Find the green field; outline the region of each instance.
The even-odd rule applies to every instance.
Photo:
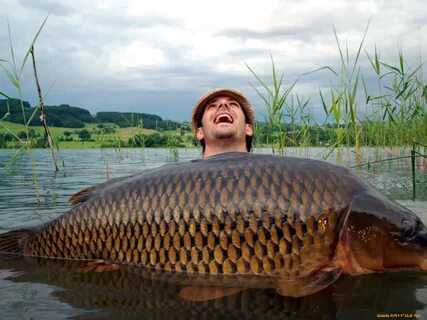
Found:
[[[160,134],[156,130],[133,127],[125,128],[120,128],[112,124],[103,124],[115,129],[113,133],[107,133],[100,130],[97,124],[88,124],[83,128],[74,129],[76,128],[50,127],[49,129],[55,141],[60,148],[97,148],[109,146],[112,147],[121,147],[126,145],[131,138],[141,134],[145,135]],[[25,137],[26,129],[25,125],[0,120],[0,134],[4,134],[8,133],[17,136]],[[29,126],[28,130],[34,130],[34,135],[38,137],[44,137],[44,129],[40,126]],[[90,133],[90,139],[81,139],[78,133],[85,129]],[[19,140],[15,138],[6,146],[12,148],[19,147]],[[169,132],[164,130],[162,134],[167,135],[171,135],[176,131]],[[69,139],[65,139],[67,135]]]

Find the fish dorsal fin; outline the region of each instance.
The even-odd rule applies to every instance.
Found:
[[[72,195],[69,199],[69,203],[73,206],[87,201],[93,197],[108,189],[113,188],[124,183],[126,183],[135,178],[142,177],[149,174],[169,167],[174,168],[177,164],[168,164],[163,166],[145,170],[142,172],[136,173],[128,176],[113,178],[101,183],[94,186],[88,187],[77,192]]]
[[[70,198],[69,199],[69,203],[73,206],[87,201],[94,196],[98,194],[104,190],[111,188],[129,179],[134,177],[136,175],[130,175],[132,176],[119,177],[110,179],[105,182],[98,184],[94,186],[88,187],[81,190],[76,193],[72,194]]]
[[[90,187],[83,189],[78,192],[73,194],[69,199],[69,203],[73,206],[86,201],[95,193],[96,187]]]
[[[213,287],[185,287],[180,291],[179,295],[182,299],[196,302],[200,302],[218,299],[236,294],[244,290],[241,288],[235,288]]]
[[[277,293],[283,296],[294,297],[300,297],[309,295],[317,292],[327,287],[333,283],[338,279],[342,272],[340,268],[336,268],[328,270],[322,270],[303,278],[289,279],[283,279],[279,280],[277,288]]]

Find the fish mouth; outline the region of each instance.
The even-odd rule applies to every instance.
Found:
[[[424,270],[422,271],[427,271],[427,231],[423,224],[423,230],[419,230],[416,234],[416,236],[412,238],[409,244],[413,246],[416,256],[418,256],[419,261],[419,269]]]
[[[412,265],[424,271],[427,271],[427,229],[423,222],[417,217],[411,219],[404,219],[399,234],[396,238],[397,246],[403,251],[395,256],[399,257],[398,262],[402,261],[406,265]]]
[[[228,113],[221,113],[217,115],[216,116],[214,119],[214,123],[217,124],[224,123],[233,124],[234,120],[232,116]]]

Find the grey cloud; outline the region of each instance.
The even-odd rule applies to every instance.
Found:
[[[111,13],[107,14],[97,13],[94,17],[93,22],[113,27],[128,28],[148,28],[157,26],[176,27],[181,25],[177,20],[173,19],[169,19],[164,17],[158,16],[136,17],[131,17],[125,16],[119,13]]]
[[[63,2],[59,2],[54,0],[44,0],[34,1],[18,0],[20,4],[24,7],[32,9],[36,9],[44,12],[59,16],[66,16],[74,14],[77,10],[68,5]]]
[[[237,28],[233,29],[225,29],[216,34],[219,36],[223,36],[238,39],[244,41],[252,39],[257,40],[268,40],[272,41],[291,40],[307,42],[315,40],[320,41],[325,41],[325,38],[333,38],[333,27],[336,26],[337,32],[359,31],[363,31],[371,17],[369,12],[360,11],[361,9],[355,5],[355,7],[349,6],[345,12],[332,12],[326,8],[318,12],[314,12],[301,22],[285,24],[273,25],[269,28],[263,29]],[[285,4],[282,9],[276,12],[283,12],[281,21],[291,21],[294,19],[288,19],[288,15],[293,14],[288,12]]]
[[[229,56],[239,59],[244,62],[244,59],[248,59],[256,57],[263,57],[268,58],[269,54],[270,54],[271,50],[267,49],[249,48],[241,48],[233,50],[229,51]]]
[[[230,29],[222,31],[217,34],[219,36],[224,36],[232,38],[238,38],[242,40],[254,39],[261,40],[269,39],[273,40],[278,39],[294,39],[298,38],[299,39],[303,38],[308,39],[312,37],[318,33],[308,26],[283,26],[281,27],[276,27],[265,30],[238,29]]]
[[[215,34],[218,36],[223,36],[231,38],[236,38],[243,41],[254,39],[255,40],[268,40],[272,41],[283,40],[291,40],[307,42],[315,39],[318,40],[324,40],[325,37],[332,38],[334,25],[336,25],[337,33],[354,29],[353,30],[361,31],[365,25],[359,24],[352,26],[345,26],[344,29],[340,23],[334,24],[332,21],[329,23],[315,21],[310,24],[300,25],[282,26],[270,28],[265,30],[242,29],[227,29]]]
[[[257,30],[245,28],[233,29],[226,29],[218,33],[217,36],[222,36],[239,39],[245,41],[250,39],[261,40],[269,40],[273,41],[282,40],[287,40],[310,41],[314,39],[322,39],[325,35],[329,36],[333,34],[333,25],[337,26],[338,31],[345,31],[353,29],[359,30],[363,24],[361,25],[359,20],[356,22],[347,17],[337,16],[330,15],[326,21],[324,15],[316,15],[300,24],[278,25],[262,30]]]

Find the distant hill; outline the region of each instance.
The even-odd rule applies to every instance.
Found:
[[[96,122],[101,123],[107,122],[117,124],[118,126],[123,128],[128,127],[136,127],[141,126],[148,129],[175,129],[181,125],[176,122],[168,120],[163,120],[160,116],[151,114],[140,113],[120,112],[98,112],[95,118]]]
[[[50,124],[50,125],[66,127],[72,127],[73,122],[77,125],[86,123],[90,123],[95,122],[93,117],[88,110],[82,108],[71,106],[66,104],[62,104],[58,106],[46,106],[46,112],[48,116],[48,122],[49,118],[53,118],[51,123],[58,123],[62,121],[62,125]],[[66,124],[65,118],[70,123]]]
[[[95,121],[89,111],[84,109],[63,104],[59,106],[46,106],[47,122],[49,126],[76,128],[81,128],[85,126],[85,123],[91,123]],[[35,108],[32,108],[28,102],[24,101],[22,102],[23,107],[22,109],[20,100],[16,99],[0,99],[0,119],[8,112],[8,104],[10,114],[3,120],[23,124],[24,122],[24,116],[22,110],[23,108],[26,122],[31,118],[29,125],[33,126],[37,126],[41,125],[40,116],[40,111]]]
[[[7,102],[8,100],[10,111],[11,113],[20,112],[21,110],[21,105],[20,100],[16,99],[0,99],[0,117],[6,112],[7,108]],[[30,104],[28,102],[24,101],[22,103],[25,109],[27,109],[31,108]]]
[[[148,129],[175,129],[181,125],[179,123],[163,119],[157,115],[141,113],[117,112],[98,112],[94,118],[87,109],[71,106],[66,104],[62,104],[58,106],[46,106],[47,122],[49,126],[72,128],[80,128],[84,127],[86,123],[113,123],[123,128],[128,127],[134,127],[141,126]],[[9,115],[2,120],[23,124],[24,120],[20,100],[16,99],[0,99],[0,120],[9,111]],[[22,101],[26,122],[31,118],[30,126],[37,126],[41,125],[40,118],[40,112],[34,108],[32,108],[28,102]]]

